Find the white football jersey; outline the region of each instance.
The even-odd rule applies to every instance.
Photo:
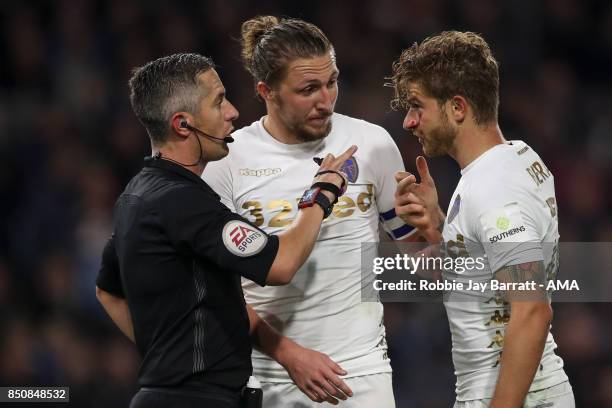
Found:
[[[553,176],[536,153],[522,141],[513,141],[492,147],[461,171],[462,176],[451,199],[443,232],[444,245],[448,256],[471,258],[484,257],[484,267],[464,268],[444,271],[445,279],[463,282],[466,288],[469,281],[488,283],[485,292],[471,291],[447,293],[445,301],[452,337],[452,353],[457,379],[456,390],[458,402],[492,397],[498,376],[506,326],[510,317],[510,307],[490,285],[493,273],[503,267],[534,261],[543,261],[549,278],[553,278],[558,267],[558,223]],[[540,365],[530,390],[540,390],[567,381],[562,359],[553,353],[556,346],[552,335],[549,331]]]
[[[361,242],[378,242],[379,224],[396,240],[410,235],[412,229],[395,216],[394,205],[395,180],[394,173],[404,169],[399,150],[390,136],[382,127],[336,113],[332,117],[332,132],[322,140],[298,144],[285,144],[278,141],[265,130],[262,119],[234,133],[235,142],[230,147],[229,155],[224,159],[208,164],[202,177],[221,197],[222,203],[272,235],[288,227],[297,213],[297,204],[304,191],[311,185],[318,166],[312,159],[331,153],[337,156],[355,143],[359,149],[343,168],[350,175],[348,189],[335,206],[332,214],[323,222],[317,241],[309,258],[288,285],[261,287],[248,280],[242,280],[246,300],[260,316],[282,333],[302,345],[327,354],[347,371],[349,377],[392,371],[387,356],[382,303],[361,301]],[[254,349],[253,354],[254,375],[267,382],[291,382],[281,365]]]

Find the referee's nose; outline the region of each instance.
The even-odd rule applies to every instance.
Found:
[[[232,103],[228,100],[227,99],[227,104],[225,112],[225,120],[230,122],[235,120],[239,118],[239,113],[238,111]]]

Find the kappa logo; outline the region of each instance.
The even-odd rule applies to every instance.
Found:
[[[235,255],[243,257],[254,255],[261,251],[265,246],[268,239],[266,235],[245,222],[237,220],[231,220],[224,226],[222,234],[223,242],[226,248]]]
[[[242,168],[240,169],[239,170],[239,175],[244,176],[251,176],[255,177],[268,176],[275,175],[281,173],[282,169],[280,168],[276,168],[254,169]]]

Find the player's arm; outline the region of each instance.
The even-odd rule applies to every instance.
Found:
[[[109,316],[118,327],[130,340],[135,341],[133,323],[126,299],[124,297],[120,277],[119,266],[114,243],[114,235],[107,242],[104,249],[102,257],[102,264],[96,282],[96,296]]]
[[[438,281],[442,279],[442,270],[437,268],[436,264],[430,268],[428,264],[423,263],[420,267],[412,272],[415,274],[430,281]],[[422,257],[425,259],[434,259],[443,257],[440,244],[432,244],[419,251],[415,253],[410,255],[415,258]]]
[[[420,234],[431,244],[439,244],[442,240],[442,228],[444,224],[445,216],[438,203],[438,196],[434,181],[430,174],[425,157],[419,156],[416,160],[417,170],[421,179],[421,183],[417,183],[416,177],[412,174],[407,172],[400,172],[396,173],[395,178],[397,182],[397,186],[395,194],[395,212],[404,222],[417,228]]]
[[[416,257],[422,255],[427,258],[433,258],[440,257],[440,246],[445,218],[446,218],[438,203],[438,196],[434,181],[429,172],[426,160],[420,155],[416,160],[416,167],[422,182],[417,183],[416,177],[408,172],[396,172],[395,177],[397,184],[395,195],[395,212],[405,223],[415,227],[418,233],[409,236],[404,242],[427,242],[431,245],[412,255]],[[419,276],[430,280],[439,280],[441,276],[441,270],[420,269],[415,271]]]
[[[424,236],[421,235],[418,230],[413,230],[413,233],[402,239],[398,240],[398,242],[411,243],[427,242],[427,241]]]
[[[504,298],[511,304],[511,312],[510,319],[505,331],[503,350],[500,363],[501,368],[492,402],[490,408],[508,408],[521,406],[530,387],[540,363],[552,318],[552,310],[545,289],[546,278],[544,265],[542,261],[535,261],[504,267],[496,272],[494,278],[501,282],[513,283],[535,282],[534,290],[517,290],[503,292]],[[543,287],[538,286],[543,283]]]
[[[278,234],[279,244],[278,251],[267,276],[266,283],[270,285],[284,285],[290,282],[297,271],[303,264],[311,253],[320,229],[323,216],[323,211],[319,205],[299,210],[296,218],[288,229]],[[355,153],[357,147],[353,146],[336,158],[329,154],[321,164],[319,171],[328,170],[339,171],[343,163]],[[315,182],[325,182],[340,185],[340,177],[332,172],[315,177]],[[321,190],[331,202],[335,202],[336,196],[329,191]]]
[[[352,396],[352,390],[340,379],[339,375],[346,375],[345,371],[325,354],[302,347],[290,339],[282,335],[257,315],[250,305],[246,305],[250,323],[250,333],[254,346],[283,366],[297,386],[313,401],[320,402],[326,401],[334,404],[338,404],[338,399],[346,400],[348,396]]]

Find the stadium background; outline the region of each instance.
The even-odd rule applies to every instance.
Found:
[[[162,55],[193,50],[213,57],[232,102],[240,109],[239,128],[260,117],[265,107],[255,99],[251,80],[239,62],[238,36],[241,22],[257,14],[287,15],[306,19],[320,26],[335,45],[341,76],[337,111],[381,124],[393,135],[410,170],[419,146],[401,130],[402,114],[389,111],[390,89],[381,86],[393,60],[405,46],[445,29],[467,29],[484,34],[501,64],[501,128],[508,139],[523,139],[538,151],[555,175],[562,241],[612,241],[611,201],[612,117],[612,5],[609,1],[551,0],[546,1],[424,0],[395,1],[389,0],[304,2],[219,0],[183,2],[58,0],[2,2],[0,9],[0,248],[0,385],[70,385],[73,407],[125,407],[134,391],[138,362],[134,347],[112,326],[95,299],[94,285],[101,249],[112,228],[112,205],[128,179],[141,167],[141,159],[150,151],[145,133],[130,111],[126,84],[132,68]],[[388,338],[398,407],[450,407],[454,392],[449,333],[444,313],[440,304],[391,304],[386,307]],[[612,329],[609,303],[591,304],[556,304],[553,329],[580,407],[612,407]],[[444,206],[447,202],[458,178],[458,167],[447,158],[430,161]]]

